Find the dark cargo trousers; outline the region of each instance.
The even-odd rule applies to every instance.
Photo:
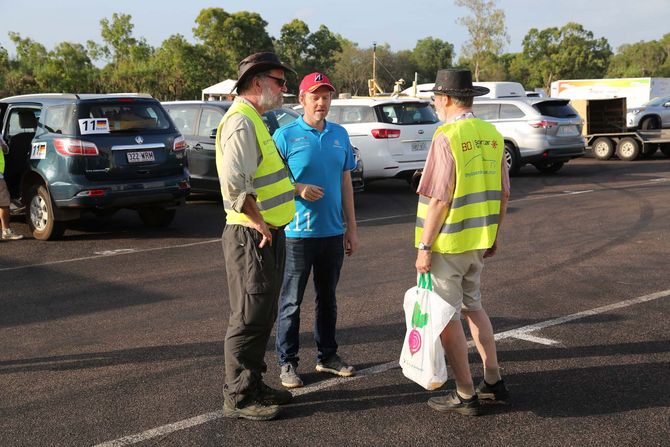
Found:
[[[266,244],[262,249],[258,247],[262,237],[258,231],[241,225],[226,225],[223,232],[222,240],[229,292],[230,310],[229,323],[225,338],[224,354],[225,372],[224,399],[235,406],[244,406],[254,401],[266,368],[264,357],[271,332],[277,316],[278,300],[283,278],[285,255],[285,238],[283,229],[271,230],[273,240],[272,245]]]

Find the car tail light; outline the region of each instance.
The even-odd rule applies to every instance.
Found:
[[[178,183],[178,187],[183,190],[185,189],[189,189],[190,187],[190,185],[188,181],[181,181],[179,182]]]
[[[102,189],[95,189],[91,190],[86,190],[82,191],[77,194],[78,197],[100,197],[105,195],[106,194],[106,190]]]
[[[184,150],[186,147],[186,142],[184,137],[180,135],[180,136],[175,138],[174,140],[173,149],[175,152]]]
[[[372,129],[371,133],[374,138],[379,139],[399,138],[401,132],[397,129],[387,129],[383,128],[381,129]]]
[[[94,143],[77,139],[63,138],[56,138],[53,140],[56,151],[63,156],[75,156],[79,155],[88,156],[94,156],[99,155],[97,147]]]
[[[545,120],[541,120],[543,121],[529,122],[529,126],[536,128],[544,128],[546,129],[551,127],[558,126],[558,122],[551,121]]]

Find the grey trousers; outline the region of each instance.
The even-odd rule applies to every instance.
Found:
[[[272,230],[273,243],[262,248],[257,247],[263,237],[256,230],[240,225],[226,225],[223,232],[222,241],[228,283],[230,307],[229,323],[225,338],[224,354],[225,372],[224,399],[232,406],[245,406],[255,400],[266,368],[264,357],[273,326],[277,316],[278,300],[283,278],[285,258],[285,237],[283,229]]]

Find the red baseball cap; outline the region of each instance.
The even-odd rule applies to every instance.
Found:
[[[300,92],[313,92],[317,89],[322,86],[326,86],[331,91],[335,92],[335,88],[331,84],[327,76],[323,74],[318,72],[314,72],[305,76],[301,82],[299,88]]]

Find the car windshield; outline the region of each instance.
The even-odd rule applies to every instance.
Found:
[[[574,118],[578,116],[577,112],[569,104],[567,100],[556,100],[552,101],[543,101],[532,105],[542,115],[557,118]]]
[[[657,97],[652,99],[648,102],[643,105],[645,106],[661,106],[670,101],[670,97]]]
[[[108,122],[110,132],[127,132],[153,130],[165,130],[170,128],[170,123],[166,115],[157,103],[144,101],[137,101],[133,99],[127,99],[103,102],[82,103],[78,117],[83,118],[106,118]]]
[[[432,107],[427,103],[414,103],[406,102],[404,103],[398,103],[379,106],[382,112],[381,114],[383,122],[402,125],[433,124],[438,122],[438,118]]]

